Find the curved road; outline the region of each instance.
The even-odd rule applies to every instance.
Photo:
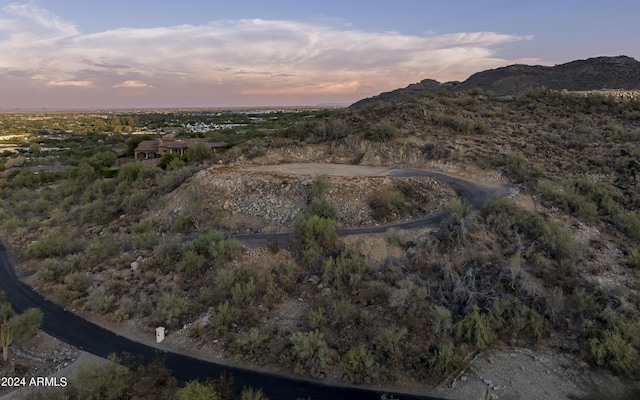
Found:
[[[143,356],[147,360],[152,360],[158,349],[129,339],[96,325],[50,301],[18,279],[10,263],[5,247],[0,242],[0,290],[4,291],[16,311],[20,313],[31,307],[41,308],[43,315],[42,329],[50,335],[98,356],[105,357],[112,353],[122,354],[126,352]],[[216,377],[224,372],[232,374],[237,389],[247,386],[262,388],[267,396],[272,399],[296,399],[300,398],[321,399],[379,399],[382,393],[359,388],[331,386],[316,382],[294,379],[277,375],[221,365],[176,353],[163,352],[166,359],[166,366],[181,384],[194,379],[204,380],[209,377]],[[391,169],[387,175],[397,177],[430,176],[449,185],[477,209],[488,200],[504,196],[510,192],[508,188],[481,185],[435,172],[412,169]],[[381,227],[353,229],[340,231],[340,235],[383,232],[392,227],[403,229],[435,225],[445,217],[441,214],[406,223]],[[263,240],[273,237],[273,234],[238,235],[239,240]],[[387,393],[401,399],[438,399],[431,397],[419,396],[396,393]],[[290,234],[275,234],[285,237]]]

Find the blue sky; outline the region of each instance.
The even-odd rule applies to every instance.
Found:
[[[35,108],[221,107],[228,106],[308,105],[323,103],[347,103],[428,78],[444,81],[463,80],[476,71],[518,63],[550,65],[601,55],[626,55],[640,59],[640,26],[635,20],[640,13],[640,1],[454,1],[399,0],[391,1],[214,1],[56,0],[0,1],[0,109]]]

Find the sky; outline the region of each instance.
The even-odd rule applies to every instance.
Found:
[[[324,104],[346,104],[428,78],[440,81],[464,80],[476,72],[512,64],[553,65],[589,57],[625,55],[640,59],[640,25],[636,21],[640,8],[639,1],[545,0],[456,0],[440,1],[420,0],[226,1],[54,0],[0,1],[0,109],[61,109],[309,106]]]

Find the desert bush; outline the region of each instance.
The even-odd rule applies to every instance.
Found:
[[[570,231],[564,228],[562,224],[558,221],[552,221],[544,226],[542,234],[539,239],[544,247],[552,257],[559,261],[563,259],[575,259],[577,252],[577,246]]]
[[[349,298],[339,298],[331,304],[331,325],[335,327],[344,327],[348,325],[352,321],[352,317],[355,310],[354,306]]]
[[[539,339],[543,336],[543,321],[539,314],[529,308],[517,298],[500,298],[492,301],[489,319],[491,327],[496,331],[501,331],[510,334],[525,333]]]
[[[377,377],[377,366],[373,354],[367,350],[364,345],[360,345],[349,350],[341,359],[340,364],[343,374],[343,380],[353,384],[370,383]]]
[[[251,387],[244,387],[240,395],[240,400],[268,400],[270,399],[266,396],[265,396],[262,390],[263,389],[255,389]]]
[[[458,340],[462,340],[475,346],[479,349],[483,349],[489,346],[495,339],[495,332],[487,315],[480,312],[480,309],[475,305],[470,312],[457,322],[453,326],[452,332],[454,337]]]
[[[97,264],[118,253],[122,245],[120,238],[110,233],[107,233],[99,238],[93,239],[86,244],[85,249],[85,254],[87,257],[87,261],[91,264]]]
[[[323,281],[337,288],[345,287],[354,287],[360,280],[362,275],[367,269],[366,263],[361,255],[356,251],[349,247],[345,247],[337,258],[331,257],[325,263],[323,273]]]
[[[322,175],[316,177],[312,182],[310,186],[310,192],[311,198],[322,198],[326,195],[330,188],[331,183],[327,175]]]
[[[183,318],[186,316],[189,311],[189,300],[183,296],[170,292],[163,292],[159,300],[157,306],[157,310],[161,318],[167,327],[174,327],[179,326]]]
[[[459,244],[467,244],[469,241],[469,235],[477,226],[477,214],[471,205],[466,200],[459,198],[454,198],[443,206],[443,210],[448,214],[446,219],[440,224],[441,232],[448,241]]]
[[[392,214],[401,211],[405,206],[405,198],[403,193],[396,189],[383,189],[372,193],[369,202],[372,209],[374,218],[381,220],[385,219]]]
[[[318,329],[323,327],[328,323],[328,318],[323,307],[318,308],[310,311],[308,315],[309,325],[311,329]]]
[[[299,239],[306,248],[318,251],[320,253],[327,253],[334,250],[338,239],[334,222],[329,219],[320,217],[316,215],[313,215],[300,218],[296,221],[296,234]]]
[[[381,359],[388,361],[390,364],[394,364],[402,359],[405,338],[408,332],[407,327],[399,327],[395,325],[391,325],[391,326],[384,328],[380,333],[376,339],[376,351]]]
[[[335,219],[338,213],[336,206],[332,202],[325,198],[321,197],[314,197],[309,205],[309,213],[323,218],[330,219]]]
[[[235,344],[242,353],[244,355],[254,359],[258,354],[266,351],[266,345],[269,338],[269,333],[263,333],[256,327],[251,327],[247,333],[237,336],[235,340]]]
[[[440,306],[436,306],[430,311],[431,331],[432,333],[441,338],[448,336],[451,332],[453,325],[453,318],[450,310],[444,307]]]
[[[592,316],[596,313],[598,309],[598,305],[596,302],[595,297],[593,293],[588,293],[584,287],[575,287],[571,298],[571,302],[572,306],[571,309],[576,317],[580,317],[580,318]]]
[[[91,279],[88,273],[82,272],[73,272],[65,277],[64,281],[68,289],[72,291],[80,293],[80,296],[84,296],[91,284]]]
[[[137,302],[132,298],[128,296],[122,296],[116,303],[116,311],[112,315],[112,320],[116,322],[123,322],[128,320],[132,318],[135,314],[137,310]]]
[[[152,223],[150,220],[144,220],[134,224],[131,228],[131,231],[126,240],[130,245],[134,247],[139,249],[146,248],[152,248],[156,242],[158,238],[158,236]]]
[[[637,350],[617,332],[605,331],[601,338],[594,338],[589,341],[589,348],[596,364],[602,366],[606,366],[618,374],[631,376],[637,373],[640,367],[640,359]]]
[[[235,239],[225,239],[224,235],[215,229],[211,229],[201,235],[196,239],[189,243],[185,247],[185,251],[191,251],[197,254],[205,256],[212,259],[217,262],[222,262],[231,260],[241,251],[242,247],[241,243]]]
[[[292,335],[290,339],[291,345],[291,352],[293,359],[298,367],[308,371],[314,376],[320,376],[331,361],[332,357],[331,351],[324,339],[324,335],[317,331],[311,331],[309,332],[297,332]]]
[[[212,321],[211,326],[212,333],[217,336],[227,333],[232,323],[236,322],[240,316],[240,309],[232,305],[227,301],[220,304],[214,309],[210,311],[211,321]]]
[[[59,283],[63,281],[63,279],[67,272],[65,262],[59,259],[50,258],[42,261],[41,265],[36,274],[36,276],[40,281],[50,283]]]
[[[183,272],[188,276],[193,277],[197,276],[202,273],[206,270],[208,266],[208,262],[206,257],[191,250],[187,250],[187,251],[183,253],[179,261],[176,266],[177,270]]]
[[[430,370],[437,375],[440,376],[448,375],[459,367],[461,361],[461,357],[457,353],[453,345],[445,343],[439,345],[432,351],[432,355],[428,359],[427,364]]]
[[[252,278],[247,281],[238,281],[231,289],[231,299],[234,304],[239,305],[251,305],[256,299],[256,295],[258,290],[255,282]]]
[[[280,303],[287,298],[287,293],[279,284],[270,281],[267,285],[266,291],[264,299],[268,304],[270,306]]]
[[[632,268],[639,269],[640,269],[640,251],[636,250],[633,250],[632,252],[628,254],[625,260],[627,265]]]
[[[271,270],[279,276],[289,276],[293,271],[293,267],[291,264],[285,263],[277,263],[272,266]]]
[[[78,398],[89,400],[118,400],[125,397],[130,387],[131,381],[131,371],[120,365],[120,360],[112,354],[107,361],[91,362],[80,366],[71,381],[73,385],[77,390]]]
[[[528,162],[525,156],[521,153],[517,151],[510,151],[505,158],[504,164],[507,172],[507,176],[514,182],[523,182],[527,180],[530,176],[530,170],[527,164]]]
[[[102,314],[106,314],[111,312],[114,310],[117,299],[115,295],[111,294],[107,294],[102,290],[96,290],[89,295],[85,304],[85,308],[91,311]]]
[[[623,215],[621,219],[623,228],[626,233],[631,239],[636,241],[640,241],[640,218],[637,212],[633,211],[629,211]]]
[[[185,154],[185,157],[188,162],[202,163],[212,158],[213,154],[211,150],[205,143],[199,143],[194,146],[188,148]]]
[[[71,253],[77,250],[77,243],[64,234],[58,233],[51,233],[40,237],[38,241],[30,243],[24,250],[23,255],[27,258],[46,258],[63,256]]]
[[[119,183],[118,186],[136,183],[141,183],[148,184],[152,183],[160,171],[158,167],[139,161],[127,163],[121,166],[117,178]]]
[[[33,336],[40,327],[42,323],[43,315],[42,311],[36,308],[30,308],[21,314],[15,316],[9,320],[9,325],[13,332],[13,337],[18,340],[25,339]]]
[[[364,138],[372,141],[376,141],[381,142],[388,141],[400,135],[400,130],[393,125],[389,123],[380,123],[367,129],[364,134]]]
[[[211,400],[226,400],[223,397],[214,385],[210,383],[202,383],[198,381],[191,381],[186,384],[184,389],[180,393],[180,400],[202,400],[206,399]]]

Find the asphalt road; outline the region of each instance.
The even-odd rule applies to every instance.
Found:
[[[43,311],[42,329],[50,335],[98,356],[105,357],[112,353],[121,354],[127,353],[140,355],[147,360],[152,360],[158,350],[150,346],[136,342],[96,325],[50,301],[17,278],[4,246],[0,242],[0,290],[4,291],[16,312],[20,313],[31,307],[37,307]],[[167,367],[181,384],[196,379],[204,380],[209,377],[217,377],[224,372],[232,375],[237,388],[241,390],[244,386],[261,387],[269,398],[291,400],[301,398],[338,400],[343,399],[380,399],[382,392],[371,391],[358,388],[330,386],[319,383],[220,365],[176,353],[164,352]],[[391,176],[403,177],[424,175],[433,177],[451,186],[462,197],[478,208],[489,199],[505,196],[510,191],[503,187],[489,187],[430,171],[393,169],[390,173]],[[402,224],[340,231],[339,235],[346,235],[383,232],[392,227],[403,229],[437,225],[445,216],[441,214]],[[290,234],[274,234],[243,235],[236,237],[242,241],[263,240],[271,238],[286,239]],[[395,393],[386,393],[400,399],[438,399],[431,397],[410,395]]]

